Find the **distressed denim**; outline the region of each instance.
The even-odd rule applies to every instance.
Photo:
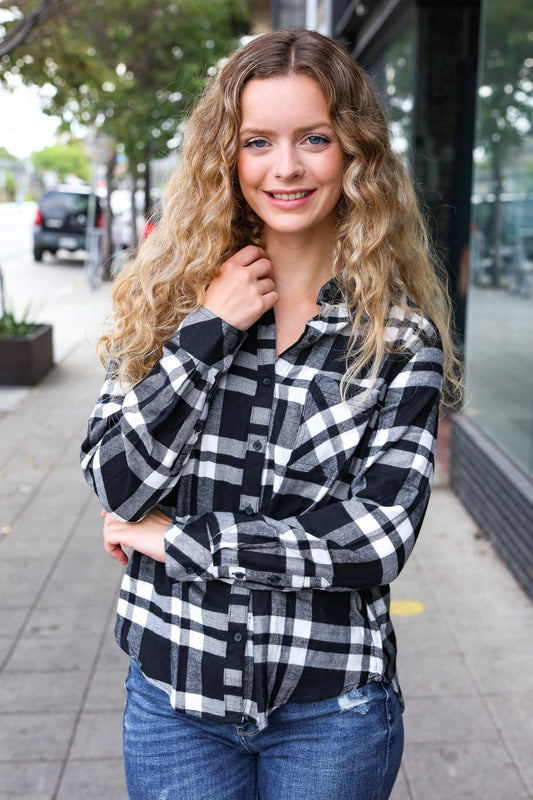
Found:
[[[403,729],[401,709],[394,691],[378,681],[333,699],[311,703],[285,705],[271,713],[268,727],[260,731],[253,723],[227,724],[200,719],[173,710],[166,693],[146,680],[138,666],[132,660],[126,684],[128,694],[124,718],[124,761],[130,800],[279,800],[386,800],[389,796],[400,765],[403,747]]]

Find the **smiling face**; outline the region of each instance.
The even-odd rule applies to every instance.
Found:
[[[335,224],[335,208],[342,192],[344,154],[332,127],[324,95],[316,81],[307,76],[294,74],[290,76],[250,80],[244,87],[241,103],[241,121],[237,165],[240,187],[245,200],[263,222],[266,240],[272,233],[309,238],[331,234]]]

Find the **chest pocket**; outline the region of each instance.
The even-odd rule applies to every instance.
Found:
[[[342,474],[353,457],[362,438],[377,409],[382,382],[378,381],[369,391],[365,385],[352,386],[351,399],[345,403],[341,397],[339,384],[334,379],[319,375],[310,384],[301,417],[292,455],[288,465],[289,470],[301,471],[320,470],[330,479]]]

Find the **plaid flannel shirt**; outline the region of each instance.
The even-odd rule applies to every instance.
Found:
[[[414,545],[429,500],[442,373],[442,351],[432,323],[414,310],[392,308],[385,335],[403,345],[403,352],[386,355],[374,384],[363,376],[351,383],[349,404],[341,400],[340,385],[352,322],[331,281],[320,292],[321,313],[308,322],[301,339],[276,358],[274,314],[270,311],[246,332],[239,331],[202,307],[187,316],[148,376],[123,396],[108,379],[91,417],[81,455],[84,474],[104,507],[126,521],[137,521],[156,505],[173,518],[166,535],[166,562],[158,562],[133,551],[118,598],[117,642],[139,664],[148,679],[168,692],[173,708],[206,718],[229,722],[253,721],[262,729],[273,709],[287,702],[311,702],[333,697],[374,679],[389,682],[400,695],[395,666],[395,638],[389,615],[389,583],[398,575]]]

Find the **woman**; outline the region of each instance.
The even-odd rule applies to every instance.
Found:
[[[391,148],[384,115],[362,71],[336,43],[309,31],[278,31],[255,39],[231,57],[195,108],[187,127],[181,163],[169,183],[162,220],[114,286],[114,326],[101,342],[109,373],[83,445],[83,470],[103,505],[105,549],[127,567],[118,604],[117,642],[131,656],[124,726],[124,754],[130,799],[195,798],[283,800],[382,800],[389,796],[401,759],[403,736],[388,583],[398,575],[413,547],[428,503],[443,372],[447,386],[456,387],[446,296],[430,261],[424,228],[409,181]]]

